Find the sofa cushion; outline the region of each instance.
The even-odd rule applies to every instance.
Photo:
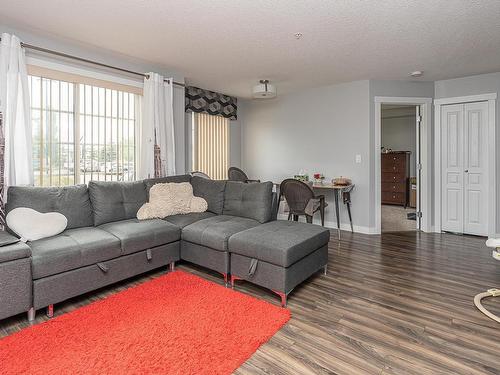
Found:
[[[226,181],[211,180],[197,176],[192,176],[191,183],[193,187],[193,192],[194,196],[200,197],[205,199],[208,204],[208,211],[212,212],[218,215],[221,215],[223,211],[224,199],[224,194],[226,183]]]
[[[228,251],[228,240],[234,234],[259,225],[259,224],[256,220],[240,217],[225,215],[219,215],[198,221],[183,228],[182,233],[182,239],[193,243],[206,246],[219,251]]]
[[[273,185],[271,182],[257,183],[248,183],[233,181],[228,181],[226,185],[224,197],[224,205],[223,214],[250,218],[258,221],[262,223],[268,222],[271,218],[272,212],[272,191]]]
[[[203,212],[201,213],[195,213],[181,214],[169,216],[164,219],[165,220],[181,228],[185,228],[184,227],[200,220],[215,216],[215,214],[208,212]]]
[[[86,227],[67,230],[59,235],[27,243],[31,247],[32,259],[32,265],[33,279],[37,279],[60,273],[115,258],[121,255],[121,249],[119,239],[103,230],[93,227]]]
[[[57,187],[36,187],[14,186],[8,188],[8,197],[6,207],[7,213],[16,208],[23,207],[27,207],[42,213],[53,212],[57,212],[62,214],[67,218],[68,222],[67,229],[92,226],[94,225],[93,213],[88,191],[86,185],[73,185],[75,186]]]
[[[127,220],[103,224],[99,228],[119,238],[121,242],[122,254],[129,254],[180,240],[180,228],[172,224],[160,219],[156,219],[140,221],[136,218]]]
[[[253,258],[284,267],[288,267],[296,262],[329,242],[330,234],[329,230],[323,227],[311,224],[280,220],[267,223],[259,226],[236,234],[229,239],[229,252],[238,254]]]
[[[156,178],[146,179],[143,181],[146,188],[146,191],[149,196],[149,191],[153,185],[160,183],[172,183],[191,182],[191,175],[187,174],[184,175],[178,175]]]
[[[135,218],[138,210],[147,200],[146,189],[143,181],[131,182],[117,182],[89,181],[89,193],[93,208],[95,225],[98,226],[105,223]]]

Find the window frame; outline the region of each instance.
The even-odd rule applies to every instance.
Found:
[[[93,174],[91,173],[88,180],[85,174],[82,181],[82,172],[80,168],[82,142],[80,133],[81,127],[81,116],[85,117],[89,116],[87,112],[82,112],[80,106],[80,87],[89,86],[104,89],[104,95],[106,95],[106,90],[112,90],[117,92],[122,92],[137,95],[139,100],[134,100],[134,111],[135,115],[134,122],[134,174],[131,180],[136,180],[139,175],[139,143],[140,129],[142,118],[142,113],[141,109],[142,105],[143,90],[142,86],[130,85],[115,81],[91,77],[62,70],[57,70],[38,65],[27,64],[27,75],[41,78],[41,86],[43,78],[67,83],[73,85],[73,110],[72,114],[73,118],[73,174],[72,172],[73,184],[87,183],[92,180]],[[40,180],[35,182],[35,186],[47,186],[42,180],[42,165],[40,165]],[[105,107],[104,112],[104,123],[108,120]],[[58,186],[50,178],[49,186]],[[40,111],[42,114],[44,103],[40,102]],[[118,111],[115,118],[118,126],[119,116]],[[109,119],[113,124],[113,116],[111,113]],[[90,115],[92,122],[94,114]],[[42,119],[40,119],[40,126],[42,126]],[[30,111],[33,109],[30,102]],[[67,186],[64,183],[59,186]],[[105,171],[105,180],[107,180],[106,175]],[[126,120],[122,117],[122,121]],[[130,121],[129,117],[126,121]],[[130,144],[126,147],[130,148]]]

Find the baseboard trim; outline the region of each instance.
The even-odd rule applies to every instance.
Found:
[[[376,229],[364,226],[353,225],[353,229],[355,233],[370,234],[376,234]],[[325,227],[331,229],[337,229],[337,222],[325,221]],[[344,231],[351,231],[350,223],[342,223],[341,221],[340,229]],[[279,214],[277,219],[283,220],[287,220],[288,215],[284,214]],[[314,224],[321,225],[321,220],[317,218],[314,218],[313,221]],[[304,222],[304,219],[300,220]]]

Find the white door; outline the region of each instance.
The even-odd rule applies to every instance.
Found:
[[[488,107],[487,102],[476,102],[478,103],[459,104],[442,106],[441,118],[442,130],[441,160],[442,166],[442,229],[446,231],[479,235],[487,235],[488,223],[487,197],[488,179],[487,171],[488,167],[488,142],[487,137],[488,127]]]
[[[488,102],[466,103],[464,109],[464,139],[466,140],[464,154],[464,228],[463,232],[467,233],[487,236],[488,232],[488,126]]]
[[[464,108],[463,104],[442,106],[441,118],[442,140],[441,150],[442,176],[442,230],[460,233],[463,233],[463,187],[464,161],[463,155],[464,135],[463,126]]]

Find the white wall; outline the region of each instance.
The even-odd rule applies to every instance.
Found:
[[[416,134],[416,111],[415,107],[405,107],[385,109],[382,106],[381,133],[381,146],[396,151],[410,151],[410,176],[416,176],[416,147],[417,143]]]
[[[23,42],[45,48],[119,67],[134,71],[146,73],[152,71],[159,73],[167,77],[173,77],[175,81],[184,83],[184,76],[165,67],[154,64],[132,57],[87,45],[70,42],[64,39],[31,31],[11,25],[0,19],[0,33],[6,32],[18,36]],[[184,87],[174,86],[174,116],[176,147],[176,167],[177,173],[184,173],[186,169],[185,131],[184,120]],[[49,55],[26,50],[26,56],[31,56],[50,61],[64,62],[67,65],[80,67],[83,65],[73,60],[59,58]],[[114,70],[102,69],[95,66],[86,64],[84,68],[113,75],[121,74]],[[127,75],[127,78],[142,81],[142,78],[132,75]]]
[[[230,135],[229,156],[229,166],[233,166],[236,167],[241,168],[242,141],[242,121],[238,120],[234,120],[230,121],[229,126],[230,126],[229,131]]]
[[[317,88],[280,96],[275,99],[262,101],[254,100],[240,100],[239,116],[242,123],[243,142],[242,147],[242,167],[250,177],[277,182],[292,176],[301,170],[306,170],[311,178],[314,172],[322,172],[328,180],[339,175],[351,177],[356,185],[352,198],[353,221],[357,230],[367,232],[369,228],[369,218],[367,214],[370,194],[369,167],[369,124],[369,81],[357,81],[349,83]],[[335,221],[333,197],[331,192],[326,194],[329,205],[327,209],[326,220],[331,227]],[[341,218],[344,225],[348,225],[348,217],[342,204]],[[355,154],[361,154],[362,164],[355,164]]]
[[[442,98],[492,93],[500,94],[500,72],[497,73],[485,74],[454,79],[438,81],[435,82],[435,99]],[[497,213],[497,228],[496,232],[500,237],[500,163],[498,150],[496,151],[496,171],[497,179],[496,183],[497,189],[497,205],[496,209]],[[500,111],[500,98],[497,97],[496,118],[496,138],[497,150],[500,148],[500,125],[499,121]]]
[[[242,167],[251,177],[278,182],[287,177],[292,176],[300,170],[306,170],[311,177],[314,172],[323,172],[328,179],[341,175],[351,177],[356,185],[352,198],[353,202],[353,219],[356,231],[373,232],[375,228],[375,212],[374,109],[374,96],[415,97],[434,98],[434,82],[382,81],[358,81],[348,83],[311,89],[296,93],[280,96],[276,99],[264,101],[243,100],[240,106],[240,120],[242,124]],[[326,197],[330,202],[326,219],[331,226],[335,220],[332,196]],[[345,210],[341,214],[341,225],[347,225],[348,221]],[[355,154],[361,154],[362,164],[355,164]]]

